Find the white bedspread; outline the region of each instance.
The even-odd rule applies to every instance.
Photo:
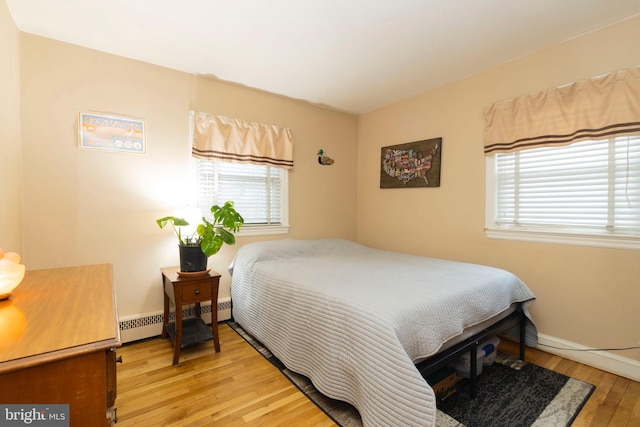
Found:
[[[415,361],[437,353],[442,343],[461,334],[464,328],[480,323],[506,310],[515,302],[525,302],[525,310],[535,296],[517,277],[506,271],[484,266],[407,255],[373,249],[345,240],[336,239],[304,241],[286,239],[246,245],[239,250],[231,266],[233,318],[247,331],[269,348],[289,369],[309,377],[317,389],[329,397],[349,402],[359,410],[365,426],[434,426],[436,414],[435,395],[414,365]],[[535,345],[538,336],[532,326],[527,335],[528,345]]]

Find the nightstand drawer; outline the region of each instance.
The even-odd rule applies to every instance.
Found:
[[[211,299],[211,282],[205,283],[183,284],[183,303],[198,302]]]

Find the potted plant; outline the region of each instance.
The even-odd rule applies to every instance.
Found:
[[[213,205],[210,209],[213,216],[211,222],[204,217],[192,235],[183,238],[180,227],[190,225],[185,219],[172,216],[166,216],[155,221],[161,229],[170,222],[178,239],[180,252],[180,272],[184,273],[206,271],[208,257],[218,253],[225,243],[231,245],[235,244],[235,238],[234,233],[238,231],[244,223],[244,218],[235,210],[233,201],[226,201],[223,206]]]

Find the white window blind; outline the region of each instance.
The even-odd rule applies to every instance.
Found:
[[[585,234],[603,234],[640,237],[640,136],[614,138],[607,141],[584,141],[561,147],[542,147],[505,154],[495,154],[496,209],[495,222],[498,227],[518,229],[536,228],[555,232]]]
[[[197,174],[198,198],[198,206],[206,216],[210,214],[209,209],[212,204],[221,204],[228,200],[234,201],[235,209],[245,218],[245,227],[258,226],[277,226],[286,225],[287,211],[286,194],[287,186],[285,169],[272,166],[234,163],[213,160],[195,159]]]

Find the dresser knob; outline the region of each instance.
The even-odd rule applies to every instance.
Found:
[[[123,363],[122,358],[122,356],[119,356],[116,358],[116,362],[119,363]]]
[[[195,289],[195,294],[198,295],[200,294],[200,290],[198,288],[196,291]]]

